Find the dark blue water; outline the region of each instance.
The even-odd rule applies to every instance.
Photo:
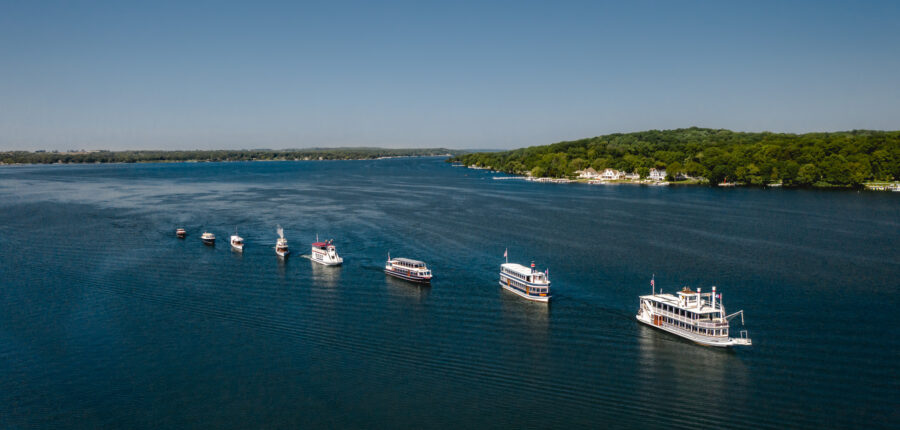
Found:
[[[433,428],[606,427],[679,428],[890,427],[900,420],[900,317],[900,195],[888,193],[540,184],[491,180],[491,173],[451,167],[437,159],[397,159],[376,161],[3,167],[0,177],[0,427],[145,428],[360,428],[383,427]],[[662,290],[718,285],[729,311],[744,310],[753,346],[734,351],[701,347],[636,323],[637,296],[648,292],[653,273]],[[525,301],[498,288],[497,273],[507,247],[512,261],[549,268],[555,297],[550,307]],[[387,254],[426,260],[437,276],[430,288],[387,278],[380,270]],[[319,267],[302,257],[316,236],[334,239],[346,263],[340,268]],[[281,223],[295,254],[284,263],[274,255],[275,226]],[[236,226],[247,243],[243,254],[232,253],[226,240]],[[198,236],[206,229],[219,236],[217,247],[203,247]],[[174,238],[175,227],[188,228],[187,240]]]

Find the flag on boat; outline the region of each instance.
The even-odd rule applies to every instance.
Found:
[[[653,279],[652,278],[650,283],[652,287],[655,287],[655,280]]]
[[[548,277],[549,277],[549,268],[545,269],[545,276]]]
[[[509,248],[505,249],[504,254],[505,259],[507,256],[508,258],[508,249]]]

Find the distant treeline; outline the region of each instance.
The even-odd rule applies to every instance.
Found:
[[[528,172],[537,177],[567,177],[575,175],[575,171],[591,167],[598,171],[607,168],[628,172],[638,172],[645,178],[651,168],[665,168],[670,178],[679,173],[705,178],[713,185],[724,181],[758,185],[781,183],[786,186],[856,187],[867,181],[890,181],[900,179],[900,131],[876,131],[860,130],[844,132],[795,134],[737,132],[736,131],[695,128],[615,134],[503,152],[463,154],[450,159],[469,165],[476,165],[510,173],[524,174]]]
[[[38,151],[34,152],[24,151],[0,152],[0,163],[13,164],[89,163],[126,163],[149,162],[181,162],[196,161],[207,162],[230,161],[295,160],[343,160],[374,159],[384,157],[430,156],[458,154],[460,152],[442,148],[407,149],[364,148],[318,148],[314,149],[290,150],[216,150],[158,151],[154,150],[126,151],[55,152]]]

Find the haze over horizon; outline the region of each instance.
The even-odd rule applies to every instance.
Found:
[[[755,2],[744,4],[716,2],[575,2],[516,2],[252,3],[215,2],[134,4],[111,2],[3,2],[0,25],[0,150],[137,149],[210,149],[348,147],[510,149],[619,132],[696,127],[796,133],[861,129],[900,130],[900,3],[887,1],[851,2]]]

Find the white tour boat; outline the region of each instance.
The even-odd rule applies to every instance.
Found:
[[[743,310],[727,315],[721,300],[721,294],[716,294],[716,287],[712,287],[712,293],[702,293],[699,287],[696,292],[685,286],[677,295],[669,294],[655,293],[655,287],[653,294],[640,297],[640,307],[636,317],[638,321],[703,345],[720,347],[747,346],[752,345],[747,330],[740,330],[739,337],[729,337],[730,332],[729,321],[740,313],[743,326]],[[655,286],[652,280],[650,285]]]
[[[235,229],[235,234],[230,237],[230,243],[232,248],[238,251],[242,251],[244,243],[243,238],[237,235],[237,231]]]
[[[205,232],[201,235],[201,239],[204,244],[209,246],[213,246],[215,243],[215,235],[209,232]]]
[[[318,241],[318,236],[317,241],[312,243],[310,259],[317,263],[330,266],[333,265],[341,265],[344,260],[337,254],[335,246],[333,244],[333,239],[322,242]]]
[[[287,240],[284,237],[283,232],[283,228],[279,225],[277,228],[277,230],[279,237],[276,242],[275,251],[278,256],[283,258],[288,256],[290,253]]]
[[[542,272],[536,271],[534,262],[532,262],[530,268],[514,263],[509,263],[507,259],[507,262],[501,265],[500,278],[499,283],[501,287],[526,299],[539,302],[549,302],[551,297],[549,275],[548,271]],[[507,252],[505,252],[503,257],[507,257]]]
[[[432,272],[427,268],[426,264],[422,261],[404,258],[397,258],[391,259],[389,253],[384,272],[388,275],[413,282],[422,283],[430,283],[432,278]]]

